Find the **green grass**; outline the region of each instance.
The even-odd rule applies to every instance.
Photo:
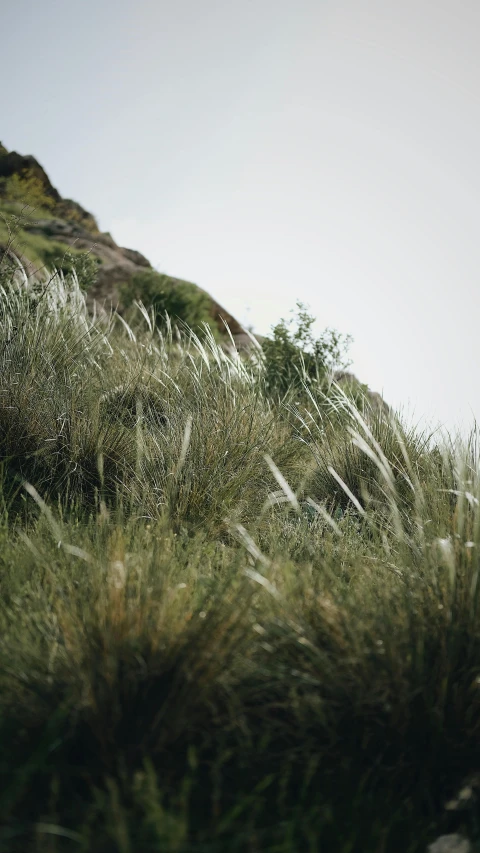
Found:
[[[212,317],[211,310],[212,301],[209,295],[192,283],[165,275],[152,270],[144,270],[135,274],[131,280],[120,288],[120,300],[123,307],[128,310],[135,302],[140,301],[153,310],[157,324],[161,324],[163,316],[167,313],[175,322],[182,321],[191,329],[201,335],[206,324],[218,341],[221,336]]]
[[[23,228],[21,224],[33,224],[36,218],[52,218],[52,212],[37,208],[33,213],[32,209],[18,203],[0,200],[0,245],[9,246],[15,251],[25,256],[39,270],[43,272],[53,267],[60,269],[66,272],[71,268],[71,263],[65,259],[66,252],[79,260],[88,253],[65,243],[40,234],[31,233]],[[98,264],[102,261],[98,258]]]
[[[190,851],[415,853],[444,831],[462,830],[477,844],[480,838],[477,800],[463,814],[444,810],[445,803],[480,765],[480,625],[478,613],[480,525],[477,433],[464,443],[417,432],[365,402],[359,409],[335,387],[327,394],[313,383],[280,401],[268,393],[262,354],[244,360],[226,353],[206,327],[202,337],[170,327],[159,331],[141,305],[130,327],[114,314],[108,323],[89,318],[75,276],[58,276],[37,292],[6,288],[0,298],[0,628],[0,851],[120,851]]]
[[[0,211],[4,214],[26,218],[30,223],[38,219],[53,219],[57,218],[54,211],[46,207],[34,207],[26,202],[12,200],[4,197],[0,197]]]

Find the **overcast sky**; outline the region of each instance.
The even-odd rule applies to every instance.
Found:
[[[243,322],[264,334],[300,300],[310,305],[320,331],[329,325],[355,338],[350,351],[354,372],[391,403],[420,418],[467,426],[480,414],[479,349],[480,159],[480,3],[476,0],[177,0],[74,0],[17,0],[2,9],[2,141],[8,148],[36,156],[61,194],[79,201],[120,244],[142,251],[159,270],[197,282]]]

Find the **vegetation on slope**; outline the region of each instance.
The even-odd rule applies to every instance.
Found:
[[[192,283],[165,275],[152,270],[145,270],[135,274],[130,281],[123,284],[120,288],[120,301],[125,310],[139,301],[153,310],[154,320],[157,325],[162,324],[165,313],[175,322],[182,321],[189,327],[198,333],[203,334],[203,327],[207,326],[218,340],[226,337],[224,329],[223,336],[216,325],[212,322],[211,305],[211,299],[208,294]]]
[[[91,270],[93,257],[88,253],[54,239],[48,233],[48,227],[45,233],[35,233],[35,227],[38,221],[52,220],[55,203],[51,196],[46,194],[41,179],[28,170],[21,174],[14,173],[7,178],[0,178],[0,244],[4,251],[14,250],[17,255],[29,262],[30,267],[29,272],[37,271],[42,272],[46,269],[55,267],[68,274],[75,266],[75,262]],[[102,262],[97,257],[94,262],[95,267]],[[6,265],[2,253],[2,268]],[[90,284],[95,278],[90,273]]]
[[[4,280],[0,303],[0,626],[0,849],[8,851],[185,852],[421,851],[438,832],[458,829],[479,840],[475,778],[461,813],[443,806],[479,766],[480,643],[479,598],[480,496],[476,434],[463,448],[405,428],[393,415],[363,399],[354,404],[339,388],[320,379],[271,390],[269,352],[255,348],[248,359],[226,351],[205,328],[204,337],[167,325],[160,329],[141,304],[129,325],[113,313],[108,323],[89,316],[75,273],[32,286],[13,273]]]
[[[134,300],[140,298],[149,306],[154,304],[158,315],[165,310],[199,330],[206,321],[218,339],[226,339],[225,322],[233,335],[243,339],[247,337],[237,320],[209,295],[195,284],[155,272],[147,258],[137,251],[118,246],[109,232],[101,232],[95,217],[76,202],[62,197],[36,159],[8,151],[0,142],[0,248],[11,248],[27,267],[30,277],[40,268],[56,267],[67,273],[80,262],[91,271],[89,279],[89,304],[96,302],[108,310],[113,307],[123,313]]]

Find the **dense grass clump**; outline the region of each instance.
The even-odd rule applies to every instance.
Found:
[[[176,321],[180,320],[201,335],[205,324],[211,333],[218,336],[217,330],[211,314],[211,307],[212,301],[208,294],[190,282],[174,278],[151,269],[147,269],[134,275],[132,280],[120,287],[120,299],[128,315],[128,308],[136,302],[140,301],[151,308],[156,325],[162,325],[166,313]]]
[[[479,843],[478,772],[480,766],[479,463],[476,433],[464,444],[413,431],[387,410],[350,398],[323,378],[274,389],[266,351],[244,358],[220,345],[205,326],[201,334],[161,324],[140,304],[130,325],[113,313],[108,320],[89,316],[75,275],[55,274],[34,288],[17,276],[0,295],[0,850],[54,852],[221,851],[417,853],[441,832],[460,831]],[[453,802],[462,787],[461,810]]]

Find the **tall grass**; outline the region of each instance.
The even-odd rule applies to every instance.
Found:
[[[89,316],[75,276],[55,275],[33,289],[17,279],[2,291],[0,305],[0,439],[2,495],[0,509],[0,849],[11,851],[271,851],[423,851],[437,833],[456,829],[480,840],[475,783],[462,812],[444,806],[479,768],[480,652],[479,594],[480,500],[477,430],[464,445],[409,429],[394,415],[353,402],[334,385],[328,394],[313,384],[279,402],[268,395],[261,358],[241,358],[209,336],[166,325],[160,332],[142,304],[130,326],[114,314],[107,320]]]

